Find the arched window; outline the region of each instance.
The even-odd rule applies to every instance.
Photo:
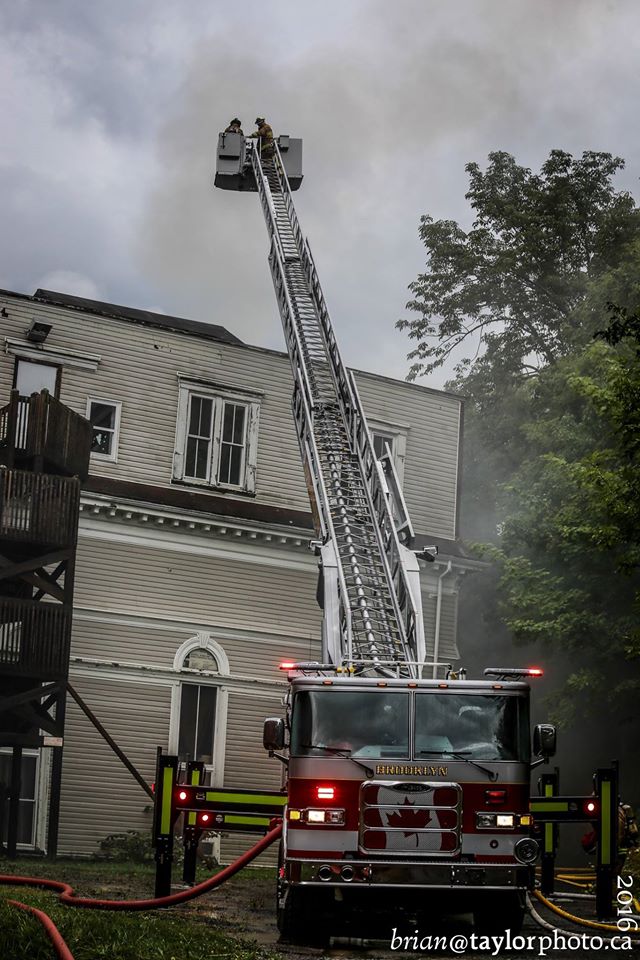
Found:
[[[194,760],[204,762],[210,774],[210,782],[221,781],[224,762],[224,742],[226,730],[227,696],[220,679],[229,674],[229,665],[224,649],[207,633],[199,633],[181,645],[174,658],[174,669],[182,675],[174,690],[170,739],[170,752],[176,753],[181,761]]]
[[[218,663],[216,658],[210,650],[206,648],[197,647],[188,652],[183,661],[182,665],[183,669],[193,669],[203,671],[210,673],[219,673]]]

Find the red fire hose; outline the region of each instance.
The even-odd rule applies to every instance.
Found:
[[[38,887],[59,892],[59,901],[71,906],[89,909],[139,911],[166,907],[183,903],[198,897],[222,884],[258,856],[282,834],[282,824],[278,823],[264,837],[232,863],[210,878],[186,890],[163,897],[140,900],[107,900],[76,897],[72,887],[64,882],[41,878],[0,875],[0,884],[5,885]],[[48,916],[41,911],[17,901],[8,902],[34,914],[43,924],[60,960],[73,960],[72,954],[55,926]]]
[[[56,955],[59,960],[75,960],[70,950],[56,926],[47,914],[36,908],[15,900],[8,900],[7,902],[17,907],[34,915],[41,923],[54,948]]]

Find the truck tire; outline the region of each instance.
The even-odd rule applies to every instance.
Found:
[[[500,935],[508,929],[514,935],[519,933],[523,924],[525,912],[525,903],[523,894],[514,891],[502,893],[479,893],[473,907],[473,913],[474,927],[477,934],[487,936]]]
[[[323,909],[325,898],[318,898],[318,891],[313,888],[302,889],[294,887],[289,887],[284,894],[284,902],[278,897],[276,916],[278,930],[282,940],[292,943],[319,946],[325,945],[328,940],[329,933],[325,922],[326,914]]]

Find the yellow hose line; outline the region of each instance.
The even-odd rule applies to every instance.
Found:
[[[589,884],[586,884],[572,880],[562,876],[556,876],[556,879],[560,881],[569,885],[583,889],[588,889],[593,885]]]
[[[595,882],[595,872],[592,872],[592,883],[587,884],[578,882],[576,881],[583,879],[581,875],[569,874],[566,875],[557,873],[556,875],[556,879],[568,884],[586,889],[592,888]],[[632,899],[636,912],[640,915],[640,901],[634,897]],[[586,870],[590,868],[582,868]]]
[[[622,931],[615,925],[602,923],[581,918],[571,914],[554,904],[541,894],[539,890],[534,890],[533,892],[537,899],[543,903],[553,912],[560,916],[582,925],[597,929],[602,929],[614,931],[615,933],[636,938],[640,938],[640,931]]]

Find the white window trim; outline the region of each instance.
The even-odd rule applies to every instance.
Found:
[[[256,488],[258,431],[261,393],[245,391],[223,385],[184,377],[178,375],[179,389],[175,446],[173,465],[173,480],[193,485],[244,493],[254,494]],[[211,451],[209,462],[209,474],[213,473],[214,477],[208,475],[207,479],[185,477],[184,472],[188,423],[189,403],[192,395],[214,400]],[[224,401],[240,404],[246,407],[246,420],[245,425],[246,437],[243,470],[244,474],[244,482],[240,484],[226,484],[218,482],[216,478],[220,460],[223,405]]]
[[[44,346],[39,347],[28,341],[7,337],[5,341],[5,353],[21,359],[47,361],[54,365],[74,367],[96,371],[101,360],[101,356],[81,353],[59,349],[51,349]]]
[[[23,748],[22,754],[23,758],[35,758],[36,762],[34,793],[33,806],[32,841],[28,843],[19,842],[16,847],[20,850],[45,850],[45,831],[48,807],[48,790],[49,770],[48,757],[49,751],[45,748]],[[10,746],[0,748],[0,753],[11,756],[12,750]]]
[[[179,647],[174,658],[174,670],[181,675],[183,681],[217,687],[216,710],[213,757],[212,762],[212,786],[219,786],[223,785],[227,728],[228,700],[228,690],[225,685],[225,678],[229,676],[230,671],[228,658],[222,646],[208,632],[198,632],[195,636],[190,638]],[[169,754],[177,755],[178,741],[182,682],[177,682],[172,686],[168,746]],[[218,674],[183,669],[182,665],[186,656],[195,649],[204,649],[216,659],[218,666]]]
[[[90,420],[91,403],[100,403],[115,407],[115,419],[113,437],[112,451],[109,455],[91,451],[90,459],[101,462],[112,462],[117,463],[119,446],[122,405],[122,401],[118,401],[94,396],[87,397],[86,413],[86,417]]]
[[[372,418],[367,418],[367,423],[371,433],[380,433],[388,436],[392,438],[391,451],[399,481],[402,487],[404,480],[404,475],[406,454],[407,438],[410,429],[408,424],[399,424]]]

